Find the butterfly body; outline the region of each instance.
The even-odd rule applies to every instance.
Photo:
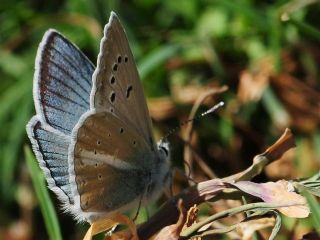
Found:
[[[122,211],[133,207],[138,208],[139,204],[143,204],[158,196],[168,181],[170,173],[169,154],[169,146],[164,143],[155,144],[151,121],[142,87],[133,57],[124,31],[116,15],[112,13],[104,32],[104,36],[101,42],[97,65],[95,69],[88,59],[72,44],[56,31],[50,30],[46,33],[40,45],[36,61],[36,70],[34,80],[34,97],[36,114],[27,125],[27,131],[40,166],[43,170],[49,186],[58,196],[62,203],[64,209],[74,215],[77,220],[91,222],[117,211]]]

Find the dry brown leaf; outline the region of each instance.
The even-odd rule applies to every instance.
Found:
[[[257,64],[256,71],[246,70],[245,70],[241,73],[238,91],[238,100],[242,103],[246,103],[252,101],[259,101],[265,88],[268,84],[270,77],[274,72],[272,61],[270,58],[265,58]]]
[[[282,157],[283,154],[290,149],[296,146],[295,143],[293,135],[290,129],[287,128],[280,138],[271,146],[263,153],[270,161],[271,162],[275,160],[277,160]]]
[[[307,85],[306,82],[299,80],[288,74],[283,73],[277,76],[273,77],[271,83],[275,90],[281,101],[285,106],[286,110],[290,113],[292,121],[291,125],[295,126],[301,130],[308,132],[312,132],[318,127],[320,120],[320,93],[311,86]]]
[[[239,235],[241,235],[241,239],[246,240],[247,240],[251,239],[253,234],[257,231],[265,228],[274,226],[275,222],[275,219],[272,217],[263,217],[265,218],[254,219],[242,222],[237,225],[236,230]]]
[[[281,181],[273,182],[261,183],[261,184],[248,181],[241,181],[232,184],[244,192],[257,197],[268,203],[279,204],[287,207],[283,207],[277,208],[280,212],[289,217],[296,218],[305,218],[309,216],[310,211],[306,201],[304,197],[294,192],[293,186],[288,182],[284,180],[279,180]]]
[[[85,235],[83,240],[91,240],[93,236],[101,232],[109,230],[113,227],[119,224],[111,219],[105,219],[102,221],[93,222],[90,226],[90,227]]]
[[[13,223],[11,223],[10,227],[4,231],[1,230],[4,230],[0,228],[0,238],[1,240],[3,236],[3,239],[12,240],[26,240],[33,239],[32,236],[32,228],[28,222],[21,220],[20,220]]]
[[[97,234],[111,229],[115,226],[119,224],[122,224],[127,225],[131,232],[125,231],[118,233],[113,234],[111,237],[107,237],[106,239],[127,239],[138,240],[137,231],[136,226],[133,221],[126,216],[119,213],[115,213],[115,214],[105,219],[103,219],[93,222],[87,232],[84,238],[84,240],[91,240],[93,236]]]
[[[138,240],[138,238],[133,237],[129,231],[125,230],[118,232],[112,234],[111,236],[108,236],[104,239],[107,240]]]
[[[198,100],[199,96],[200,96],[206,93],[210,90],[214,90],[215,88],[218,92],[221,87],[219,86],[208,86],[210,85],[205,86],[193,84],[186,85],[188,86],[174,85],[172,87],[172,96],[174,96],[175,101],[182,104],[193,104]],[[215,102],[212,98],[207,98],[203,103],[203,104],[208,106],[212,106]]]
[[[193,206],[188,210],[187,217],[185,224],[185,227],[189,227],[196,221],[198,212],[199,210],[196,204],[193,205],[195,206]]]
[[[193,186],[186,189],[178,194],[174,197],[170,199],[165,203],[162,206],[148,221],[140,225],[139,224],[138,232],[139,236],[144,239],[149,239],[157,232],[164,229],[165,227],[178,221],[179,216],[181,219],[181,210],[177,209],[177,204],[178,199],[183,199],[184,207],[189,208],[195,204],[199,204],[211,199],[216,196],[224,190],[227,186],[219,179],[212,179],[207,181],[201,182]],[[184,224],[185,221],[181,222]]]
[[[158,98],[148,99],[148,107],[151,117],[156,120],[159,121],[169,118],[175,115],[176,111],[176,107],[173,101],[168,97],[162,97]]]
[[[320,236],[317,232],[313,231],[315,232],[310,232],[306,234],[303,235],[302,240],[320,240]]]
[[[164,227],[158,234],[155,238],[155,240],[164,240],[162,239],[171,240],[178,240],[181,232],[185,224],[187,216],[187,212],[185,208],[183,207],[183,203],[182,199],[179,199],[178,204],[179,214],[179,218],[176,224],[174,224]]]
[[[299,176],[298,174],[297,167],[294,162],[295,157],[296,159],[296,155],[295,151],[287,151],[279,160],[272,163],[272,164],[265,167],[264,171],[270,180],[289,179],[294,179],[298,177]]]

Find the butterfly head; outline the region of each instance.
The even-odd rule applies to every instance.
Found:
[[[163,139],[161,139],[158,143],[158,150],[160,155],[161,161],[163,161],[169,164],[170,158],[170,150],[169,141],[165,138]]]
[[[157,145],[160,159],[160,168],[159,166],[160,172],[160,177],[161,175],[163,176],[163,180],[162,181],[164,186],[165,186],[170,182],[171,170],[170,158],[171,158],[170,146],[169,141],[165,138],[159,141]]]
[[[156,199],[162,191],[163,189],[167,187],[171,180],[170,153],[169,142],[165,139],[166,140],[162,139],[158,142],[157,146],[158,150],[157,158],[158,156],[158,161],[156,161],[156,163],[150,176],[151,178],[148,183],[148,189],[147,198],[148,200],[152,199]]]

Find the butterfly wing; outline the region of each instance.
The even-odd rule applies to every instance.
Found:
[[[46,124],[40,121],[38,116],[34,116],[30,121],[27,126],[27,132],[29,137],[32,144],[33,150],[36,155],[38,161],[40,166],[44,173],[50,189],[55,192],[60,200],[64,203],[68,203],[73,204],[73,198],[69,182],[68,165],[68,148],[70,141],[70,137],[67,136],[58,131],[56,131]]]
[[[109,21],[104,30],[104,36],[101,41],[97,67],[93,75],[93,86],[90,98],[91,111],[85,113],[77,124],[72,134],[72,141],[69,149],[70,181],[75,199],[75,206],[73,211],[78,217],[89,220],[103,214],[107,214],[115,210],[119,211],[130,206],[144,197],[149,185],[152,181],[151,176],[159,161],[158,152],[153,137],[151,121],[142,87],[134,60],[124,30],[115,14],[111,13]]]
[[[134,59],[130,49],[126,35],[115,13],[112,12],[109,21],[104,30],[104,36],[101,41],[97,67],[93,76],[93,88],[90,101],[91,107],[99,111],[108,111],[112,112],[137,131],[137,133],[143,137],[152,151],[156,151],[152,130],[152,126],[145,98]]]
[[[26,127],[28,135],[32,144],[33,150],[45,175],[49,186],[58,196],[66,208],[73,203],[73,199],[69,182],[68,163],[68,149],[70,142],[70,133],[82,114],[89,109],[90,92],[92,84],[91,78],[94,68],[92,64],[84,55],[80,50],[55,30],[48,30],[45,34],[39,46],[37,54],[33,88],[34,88],[34,99],[37,115],[32,118]]]
[[[72,137],[70,167],[75,172],[70,171],[71,177],[71,183],[75,197],[75,202],[79,204],[75,212],[95,212],[95,214],[110,212],[124,208],[142,197],[150,180],[150,168],[143,168],[155,160],[153,152],[147,146],[143,138],[137,131],[126,124],[126,122],[109,112],[100,112],[90,111],[82,116]]]
[[[47,123],[54,128],[68,135],[69,135],[82,114],[88,110],[90,106],[90,93],[92,85],[92,75],[94,70],[94,66],[80,50],[59,33],[54,30],[48,30],[45,34],[41,42],[37,52],[35,73],[34,78],[34,99],[36,111],[42,121]]]

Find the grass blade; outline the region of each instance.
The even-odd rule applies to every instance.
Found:
[[[311,214],[311,220],[314,227],[320,235],[320,228],[319,230],[320,222],[320,206],[319,204],[313,195],[311,195],[308,191],[304,191],[303,195],[306,197],[308,204],[310,208]]]
[[[31,151],[29,147],[25,146],[24,149],[26,159],[28,167],[35,191],[40,204],[40,206],[45,223],[48,233],[50,240],[62,240],[62,238],[56,212],[55,212],[53,204],[49,196],[48,189],[47,189],[43,175],[38,165],[37,161]]]
[[[267,88],[266,88],[264,93],[262,97],[262,102],[264,105],[271,118],[275,125],[281,128],[282,128],[289,125],[290,116],[286,110],[286,109],[270,87],[269,87]]]
[[[271,211],[274,213],[276,220],[275,226],[273,228],[270,237],[269,235],[269,240],[273,240],[276,239],[278,233],[279,233],[281,226],[281,218],[280,214],[276,211]]]
[[[32,104],[32,97],[25,93],[20,102],[16,105],[19,106],[19,111],[14,112],[11,121],[6,123],[7,128],[2,129],[1,138],[6,138],[1,140],[2,160],[0,163],[0,178],[1,182],[0,186],[1,192],[1,196],[4,201],[9,201],[13,196],[12,186],[15,181],[14,176],[18,163],[19,150],[21,149],[22,143],[24,139],[25,133],[25,126],[30,117],[30,113]],[[0,119],[0,123],[2,123],[1,118]]]
[[[289,23],[290,23],[297,27],[297,28],[305,33],[310,36],[314,38],[314,39],[319,41],[320,39],[320,30],[305,22],[296,20],[291,18],[290,18],[288,22]]]
[[[177,45],[169,45],[168,43],[168,45],[160,47],[149,53],[147,56],[140,60],[138,64],[139,68],[139,73],[142,80],[153,70],[159,66],[161,64],[172,56],[176,54],[176,52],[181,48]]]

